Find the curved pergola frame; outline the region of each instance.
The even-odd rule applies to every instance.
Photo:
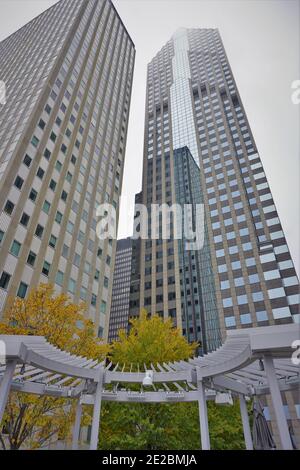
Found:
[[[64,397],[77,400],[76,415],[73,431],[73,450],[78,447],[82,406],[84,404],[93,406],[93,414],[90,445],[90,449],[97,449],[101,406],[102,401],[158,403],[198,401],[202,449],[210,449],[208,421],[206,401],[221,393],[229,393],[239,398],[246,448],[253,449],[246,402],[247,397],[271,394],[282,449],[293,449],[282,401],[281,392],[295,389],[300,383],[300,368],[292,363],[293,341],[300,339],[300,326],[294,324],[228,331],[225,343],[216,351],[185,361],[151,365],[153,384],[148,390],[143,387],[146,370],[145,366],[136,369],[110,364],[72,355],[49,344],[44,337],[0,335],[0,339],[6,346],[6,364],[0,367],[0,423],[1,423],[10,390],[26,393],[56,397]],[[133,391],[125,384],[140,384],[140,391]]]

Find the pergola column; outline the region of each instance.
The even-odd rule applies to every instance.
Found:
[[[241,415],[244,435],[246,448],[248,450],[253,450],[253,444],[251,432],[250,428],[248,412],[246,403],[244,395],[240,394],[239,393],[239,398]]]
[[[287,421],[284,410],[283,405],[281,394],[278,383],[272,357],[265,355],[264,358],[264,365],[267,378],[272,401],[278,428],[282,449],[287,450],[292,450],[293,448],[289,431]]]
[[[8,361],[6,365],[6,367],[2,380],[0,384],[0,424],[1,424],[3,417],[6,405],[8,398],[11,385],[17,361]]]
[[[82,405],[80,401],[80,397],[79,397],[77,402],[76,409],[75,420],[73,429],[72,440],[72,450],[76,450],[78,449],[78,445],[80,432],[80,428],[82,412]]]
[[[103,375],[103,374],[102,370],[101,372],[94,396],[94,402],[93,413],[92,424],[91,435],[90,446],[90,450],[97,450],[98,443],[98,439],[100,423],[101,404],[102,398]]]
[[[201,446],[202,450],[210,450],[210,446],[209,429],[208,424],[207,405],[205,392],[205,388],[202,380],[198,381],[198,395],[199,417],[200,424],[201,440]]]

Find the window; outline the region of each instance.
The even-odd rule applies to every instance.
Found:
[[[63,255],[66,259],[68,256],[69,248],[65,243],[63,246],[62,253],[62,257]]]
[[[96,306],[97,300],[97,296],[94,294],[92,294],[91,301],[91,305]]]
[[[29,199],[33,201],[33,203],[36,199],[37,197],[37,192],[36,190],[32,188],[30,193],[29,195]]]
[[[265,280],[270,280],[277,279],[281,277],[280,274],[279,270],[275,269],[276,270],[272,270],[270,271],[264,272],[264,276]]]
[[[1,230],[0,231],[0,245],[4,237],[5,233]]]
[[[40,127],[43,131],[44,129],[46,125],[46,124],[41,118],[38,124],[39,128]]]
[[[23,213],[20,220],[20,224],[26,227],[28,224],[30,218],[29,215],[24,212]]]
[[[70,278],[68,286],[68,288],[71,293],[75,294],[76,285],[76,281],[74,279]]]
[[[228,307],[232,307],[233,305],[232,298],[227,298],[223,299],[223,306],[224,308]]]
[[[11,215],[14,209],[14,204],[9,200],[7,200],[5,205],[4,207],[4,211],[9,215]]]
[[[28,167],[30,167],[32,160],[32,158],[27,154],[26,154],[23,160],[23,163]]]
[[[66,229],[68,233],[72,234],[74,230],[74,224],[70,221],[68,221]]]
[[[18,256],[20,252],[21,247],[21,243],[20,243],[16,240],[14,240],[11,246],[10,253],[14,255],[14,256]]]
[[[47,276],[49,275],[50,269],[51,266],[49,262],[45,261],[44,262],[42,270],[42,273]]]
[[[45,199],[42,210],[47,214],[48,214],[51,206],[51,204],[46,200]]]
[[[238,305],[242,305],[247,304],[247,295],[240,295],[236,297],[238,298],[237,299]]]
[[[54,191],[56,187],[56,183],[57,184],[52,178],[49,185],[49,188]]]
[[[43,179],[45,171],[40,167],[39,167],[37,172],[37,176],[41,179]]]
[[[64,276],[63,272],[59,271],[58,271],[56,275],[56,279],[55,281],[58,285],[62,286],[63,284],[63,276]]]
[[[42,227],[39,223],[36,228],[35,235],[40,238],[41,238],[43,234],[44,227]]]
[[[234,270],[241,269],[241,265],[240,261],[236,261],[231,263],[233,271]]]
[[[67,193],[64,189],[61,194],[61,199],[64,201],[68,200],[67,199],[68,194]]]
[[[261,292],[255,292],[253,293],[252,294],[253,302],[256,302],[263,301],[263,293]]]
[[[258,274],[252,274],[254,275],[249,275],[249,280],[250,284],[257,283],[259,282],[259,278]]]
[[[274,319],[277,319],[289,317],[291,316],[291,313],[289,307],[284,307],[280,308],[276,308],[272,310],[273,315]],[[1,281],[0,283],[1,285]]]
[[[54,142],[55,142],[57,137],[55,133],[53,132],[51,132],[50,139]]]
[[[49,246],[50,246],[54,248],[55,248],[57,240],[57,239],[52,233],[49,240]]]
[[[55,221],[59,224],[61,223],[63,215],[58,210],[55,217]]]
[[[48,160],[50,159],[51,155],[51,154],[50,150],[46,148],[44,152],[44,157]]]
[[[37,147],[39,143],[39,139],[35,136],[33,136],[31,140],[32,145],[35,147]]]
[[[230,284],[228,280],[224,280],[226,281],[221,281],[221,290],[227,289],[230,288]]]
[[[245,324],[251,324],[252,322],[250,313],[245,313],[247,314],[241,314],[240,317],[240,321],[242,325]]]
[[[97,270],[95,272],[94,278],[95,280],[99,280],[100,272],[101,271]]]
[[[6,272],[2,272],[2,274],[0,278],[0,288],[7,289],[8,285],[10,281],[11,275],[10,275]]]
[[[34,252],[30,251],[28,255],[27,262],[29,265],[34,266],[36,258],[36,254]]]
[[[268,290],[269,298],[272,299],[283,297],[285,297],[285,290],[281,287],[282,288],[277,288]]]
[[[104,279],[104,287],[108,288],[109,286],[109,281],[108,277],[105,276]]]
[[[28,287],[28,285],[23,282],[21,282],[18,289],[17,296],[21,298],[24,298],[26,295]]]
[[[62,163],[58,160],[57,159],[55,166],[55,168],[58,169],[56,170],[60,172],[62,167]]]
[[[106,312],[106,302],[102,300],[101,302],[100,311],[100,312],[105,314]]]
[[[19,189],[21,189],[24,182],[24,180],[19,176],[17,176],[15,180],[14,185]]]
[[[267,312],[265,311],[259,311],[257,312],[256,313],[257,321],[259,322],[263,321],[267,321],[268,319]]]
[[[229,316],[231,317],[225,317],[225,324],[226,328],[228,328],[236,326],[236,321],[234,316]]]
[[[48,103],[47,105],[46,103],[45,110],[47,114],[50,114],[51,112],[51,108]]]

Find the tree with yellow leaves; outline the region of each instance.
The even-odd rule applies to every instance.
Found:
[[[166,403],[158,404],[105,402],[102,407],[102,413],[100,425],[99,448],[107,450],[135,450],[139,449],[148,450],[190,450],[199,448],[200,442],[199,417],[198,404],[194,402],[190,403]],[[186,360],[194,355],[197,343],[189,344],[178,329],[174,328],[170,319],[165,321],[156,315],[148,319],[145,310],[139,318],[132,320],[129,335],[124,331],[119,332],[119,340],[113,343],[109,359],[115,364],[125,365],[125,369],[137,370],[138,364],[143,371],[144,365],[148,368],[158,363]],[[221,407],[212,402],[208,402],[208,411],[211,443],[213,449],[244,449],[244,441],[238,401],[230,408]],[[136,389],[137,385],[132,385],[131,389]]]
[[[178,329],[174,327],[171,319],[163,320],[157,315],[147,318],[147,311],[142,311],[139,317],[131,320],[131,326],[129,336],[124,329],[119,331],[119,340],[113,342],[110,357],[113,363],[124,364],[128,366],[137,366],[138,362],[142,366],[146,365],[148,368],[152,364],[188,359],[193,356],[198,345],[197,343],[189,344]]]
[[[70,353],[95,359],[102,360],[106,357],[109,351],[109,346],[104,344],[95,336],[93,322],[84,317],[85,309],[85,304],[76,305],[72,303],[67,295],[63,294],[55,295],[54,288],[50,285],[42,284],[37,288],[31,291],[26,299],[16,298],[5,314],[3,321],[0,325],[0,334],[33,335],[43,336],[53,345]],[[0,441],[4,450],[8,444],[11,449],[18,449],[23,446],[30,449],[40,448],[58,439],[65,439],[69,436],[74,418],[74,407],[71,402],[65,399],[60,399],[49,397],[41,397],[22,393],[12,392],[9,398],[4,418],[4,426],[0,435]],[[87,424],[90,416],[86,413],[83,418],[83,423]]]

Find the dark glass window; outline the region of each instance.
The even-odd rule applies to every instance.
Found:
[[[19,189],[21,189],[24,182],[23,178],[22,178],[19,176],[17,176],[15,180],[14,185]]]
[[[53,247],[54,248],[55,248],[57,240],[57,238],[53,235],[51,234],[49,242],[49,246]]]
[[[36,228],[35,235],[40,238],[41,238],[43,234],[44,227],[42,227],[39,223]]]
[[[44,129],[46,125],[45,120],[44,122],[41,118],[38,125],[42,130]]]
[[[50,150],[46,148],[44,152],[44,157],[48,160],[50,159],[51,155],[51,154]]]
[[[32,158],[27,154],[26,154],[23,160],[23,163],[28,167],[30,167],[32,160]]]
[[[37,176],[41,179],[43,178],[45,171],[40,167],[39,167],[37,172]]]
[[[45,110],[47,114],[50,114],[51,112],[51,108],[48,104],[45,106]]]
[[[9,200],[7,200],[5,206],[4,205],[4,210],[7,214],[11,215],[14,209],[14,204]]]
[[[36,254],[34,252],[30,251],[28,255],[27,262],[29,265],[34,266],[36,258]]]
[[[0,279],[0,288],[7,289],[8,285],[10,281],[11,275],[4,271],[1,276]]]
[[[29,195],[29,199],[32,199],[30,200],[35,201],[37,197],[37,192],[36,190],[32,188],[30,193]]]
[[[23,282],[21,282],[19,286],[18,293],[17,291],[17,296],[21,298],[25,298],[27,292],[28,286],[28,285]]]
[[[49,275],[51,264],[46,261],[45,261],[42,269],[42,273],[47,276]]]
[[[56,187],[56,183],[57,184],[52,178],[49,185],[50,189],[54,191]]]

